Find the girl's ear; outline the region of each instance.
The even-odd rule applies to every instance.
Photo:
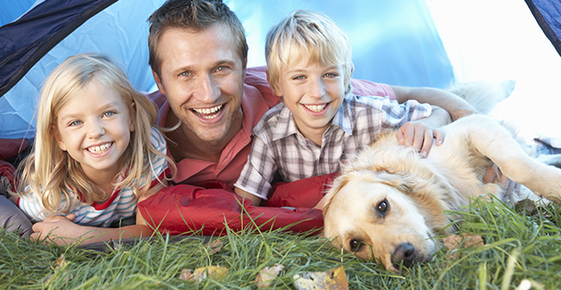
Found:
[[[67,149],[64,140],[63,140],[61,135],[55,125],[51,125],[50,130],[51,135],[54,136],[55,139],[57,143],[61,150],[66,151],[67,151]]]
[[[129,128],[130,132],[134,132],[135,130],[136,111],[136,106],[134,101],[130,104],[129,117]]]
[[[266,71],[266,75],[267,81],[269,84],[274,94],[279,97],[282,97],[282,90],[279,88],[278,83],[279,82],[275,83],[278,85],[273,85],[270,79],[270,76],[267,69]]]

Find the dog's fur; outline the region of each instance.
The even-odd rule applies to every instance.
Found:
[[[433,145],[427,158],[421,158],[415,150],[398,144],[394,131],[385,132],[378,137],[377,141],[352,158],[343,166],[342,171],[327,194],[328,200],[324,209],[324,232],[327,238],[332,238],[335,246],[353,252],[362,259],[378,259],[388,269],[394,270],[397,263],[408,266],[415,262],[429,261],[437,248],[437,242],[433,237],[450,232],[451,216],[442,213],[447,210],[457,210],[470,203],[470,199],[491,194],[502,200],[517,201],[528,197],[538,199],[532,192],[557,203],[561,202],[561,170],[536,161],[528,155],[518,142],[512,132],[495,120],[482,114],[462,118],[440,129],[446,138],[441,146]],[[499,167],[503,174],[512,180],[525,186],[517,196],[506,196],[500,184],[493,183],[483,184],[482,179],[486,170],[493,162]],[[473,102],[473,98],[493,98],[494,102],[506,97],[489,88],[490,84],[480,84],[456,88],[456,93],[463,94],[468,101]]]

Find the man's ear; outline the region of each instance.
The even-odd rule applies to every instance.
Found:
[[[152,70],[153,77],[160,92],[161,93],[164,95],[166,95],[162,85],[161,82],[161,81],[157,73],[152,69],[151,72]]]
[[[130,104],[129,113],[129,130],[130,132],[134,132],[135,130],[136,110],[136,105],[134,101]]]
[[[67,151],[66,145],[59,132],[55,125],[51,125],[50,129],[50,133],[55,139],[60,149],[64,151]]]
[[[266,75],[267,81],[269,84],[274,94],[279,97],[282,97],[282,91],[278,85],[278,81],[276,85],[272,84],[268,70],[266,70]]]

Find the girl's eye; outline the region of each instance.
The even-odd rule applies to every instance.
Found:
[[[69,127],[74,126],[80,125],[82,122],[78,120],[74,121],[73,121],[68,124]]]

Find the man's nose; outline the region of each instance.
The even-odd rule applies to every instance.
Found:
[[[198,80],[197,87],[195,93],[197,99],[205,103],[213,103],[220,97],[221,93],[220,87],[216,81],[215,77],[211,74],[203,74]]]

